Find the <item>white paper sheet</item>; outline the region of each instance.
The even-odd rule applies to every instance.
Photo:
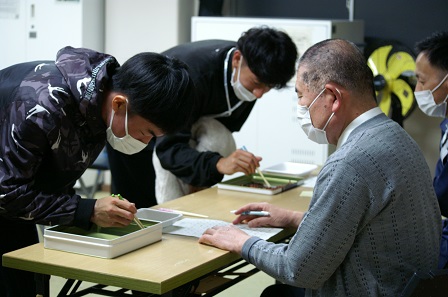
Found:
[[[303,185],[302,183],[302,187],[309,187],[314,188],[317,180],[317,176],[315,176],[305,179]]]
[[[232,224],[224,221],[207,219],[188,218],[184,218],[176,222],[171,226],[163,228],[163,233],[195,237],[201,237],[205,230],[214,226],[226,226]],[[256,236],[262,239],[267,240],[278,233],[284,229],[280,228],[267,228],[263,227],[259,228],[251,228],[244,224],[234,225],[252,236]]]

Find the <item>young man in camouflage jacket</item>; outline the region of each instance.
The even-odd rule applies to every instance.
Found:
[[[89,228],[92,223],[105,227],[128,225],[133,219],[136,209],[135,205],[126,200],[120,200],[110,196],[99,199],[82,199],[73,188],[77,180],[94,161],[104,147],[106,140],[116,149],[129,155],[142,150],[153,137],[176,131],[192,121],[194,104],[193,87],[185,63],[154,53],[139,53],[120,66],[114,57],[86,49],[76,49],[67,47],[60,50],[55,61],[38,61],[14,65],[0,71],[0,219],[3,231],[0,249],[1,254],[38,242],[35,223],[48,225],[63,224]],[[0,267],[0,296],[35,296],[33,274]]]

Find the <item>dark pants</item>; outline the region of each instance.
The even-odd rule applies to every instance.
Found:
[[[261,297],[304,297],[305,295],[305,289],[291,286],[290,285],[282,284],[275,284],[268,287],[264,290],[260,296]]]
[[[120,194],[129,201],[135,204],[137,208],[147,208],[158,204],[155,195],[155,173],[152,162],[153,147],[153,143],[150,143],[147,148],[136,154],[130,155],[121,153],[115,150],[108,144],[106,145],[108,155],[112,181],[111,189],[111,193],[116,194]]]
[[[25,224],[19,221],[11,221],[0,218],[0,224],[2,231],[0,245],[0,251],[1,255],[33,244],[38,243],[38,236],[35,224]],[[0,297],[36,297],[36,290],[34,274],[30,272],[8,268],[0,266]]]

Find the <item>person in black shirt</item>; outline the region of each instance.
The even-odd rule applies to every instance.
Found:
[[[136,204],[138,208],[151,206],[164,201],[173,199],[205,187],[209,187],[221,181],[225,175],[240,172],[247,174],[254,173],[262,158],[236,148],[231,133],[240,130],[250,113],[256,101],[272,88],[282,89],[294,75],[297,56],[297,49],[291,38],[285,33],[269,27],[254,27],[243,33],[237,42],[222,40],[206,40],[183,44],[167,50],[161,54],[177,58],[189,66],[189,71],[195,85],[195,92],[198,105],[195,116],[199,120],[190,128],[175,134],[166,135],[140,153],[130,156],[108,149],[112,178],[112,186],[113,192],[119,193]],[[156,145],[156,158],[152,161],[154,145]],[[215,147],[222,147],[225,152],[215,151]],[[166,178],[163,168],[173,178]]]

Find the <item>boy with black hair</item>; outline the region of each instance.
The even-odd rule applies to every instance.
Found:
[[[97,157],[107,141],[115,149],[126,154],[136,153],[144,149],[152,138],[177,131],[193,120],[192,113],[194,106],[194,87],[187,70],[187,66],[178,60],[154,53],[141,53],[131,58],[120,66],[114,57],[87,49],[66,47],[59,51],[55,61],[36,61],[14,65],[0,71],[0,224],[3,230],[0,245],[0,255],[38,242],[36,223],[47,225],[63,224],[76,226],[88,229],[93,223],[102,227],[115,227],[126,226],[132,221],[137,210],[134,203],[109,196],[99,199],[82,199],[73,188],[76,182]],[[0,266],[0,297],[36,296],[33,274]]]

